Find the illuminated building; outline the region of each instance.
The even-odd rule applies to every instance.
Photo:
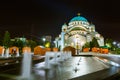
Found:
[[[71,46],[77,49],[81,50],[83,46],[84,46],[86,42],[88,42],[92,41],[93,38],[96,38],[98,42],[99,46],[104,46],[104,39],[99,33],[95,31],[95,26],[94,24],[90,24],[86,18],[81,16],[80,15],[79,13],[78,16],[74,17],[70,20],[68,24],[63,24],[61,29],[61,33],[55,40],[55,46],[61,49],[61,50],[66,46]]]

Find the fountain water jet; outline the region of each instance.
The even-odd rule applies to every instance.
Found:
[[[32,59],[32,54],[30,53],[24,53],[24,56],[22,62],[22,76],[21,77],[22,79],[31,80],[31,71],[32,63],[31,65]]]
[[[17,57],[21,56],[20,55],[18,50],[16,56]]]
[[[2,52],[1,57],[3,58],[5,56],[4,53],[5,49],[2,49]]]
[[[5,57],[8,58],[9,56],[9,49],[6,49],[5,52]]]

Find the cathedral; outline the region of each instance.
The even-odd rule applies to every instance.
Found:
[[[72,18],[67,25],[66,23],[62,25],[61,30],[61,34],[60,32],[59,37],[56,37],[54,43],[55,41],[55,47],[60,48],[61,51],[64,47],[68,46],[71,46],[77,49],[82,50],[82,47],[86,44],[84,43],[92,41],[93,38],[96,38],[98,42],[99,46],[104,46],[104,37],[95,30],[95,26],[94,24],[90,24],[87,19],[79,14],[77,16]]]

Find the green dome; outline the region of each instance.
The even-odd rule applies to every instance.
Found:
[[[86,21],[87,23],[87,19],[81,16],[77,16],[75,17],[70,20],[70,22],[75,21]]]

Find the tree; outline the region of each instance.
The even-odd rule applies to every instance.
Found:
[[[24,45],[24,42],[23,41],[19,39],[15,39],[13,46],[15,46],[19,48],[20,53],[22,53],[22,49]]]
[[[10,42],[11,37],[10,39],[10,34],[7,30],[4,35],[3,41],[3,45],[6,49],[10,47],[11,41]]]
[[[88,42],[87,41],[83,47],[84,48],[90,48],[90,43]]]
[[[115,53],[116,54],[120,54],[120,48],[116,48]]]
[[[90,43],[91,48],[94,47],[99,47],[99,45],[96,38],[93,38],[91,42]]]
[[[114,48],[118,48],[117,47],[113,45],[113,40],[108,38],[105,40],[105,44],[109,49],[110,50],[114,50]]]
[[[114,41],[111,39],[107,38],[105,41],[105,43],[112,43]]]
[[[27,45],[28,46],[30,46],[32,51],[35,49],[33,48],[37,46],[37,43],[36,42],[32,40],[28,40]]]

